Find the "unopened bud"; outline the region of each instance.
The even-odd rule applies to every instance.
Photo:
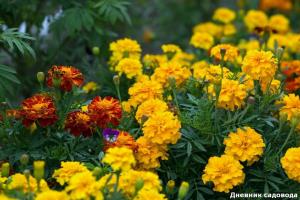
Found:
[[[10,176],[9,175],[10,169],[10,164],[6,162],[7,163],[3,163],[1,169],[1,176],[6,177]]]
[[[280,113],[280,121],[282,122],[286,122],[288,118],[288,117],[287,113]]]
[[[138,178],[136,182],[135,187],[136,192],[137,192],[143,188],[144,184],[144,180],[142,178]]]
[[[38,180],[40,180],[44,178],[44,172],[45,172],[44,168],[45,166],[45,162],[43,161],[35,161],[33,165],[34,165],[34,177]]]
[[[300,117],[298,116],[294,116],[296,117],[292,117],[291,122],[292,127],[297,127],[300,121]]]
[[[113,81],[115,85],[119,85],[120,83],[120,77],[118,75],[114,75],[113,77]]]
[[[166,191],[166,192],[170,194],[171,193],[174,191],[175,183],[175,181],[174,180],[170,180],[167,182]]]
[[[100,52],[100,48],[96,46],[92,48],[92,51],[93,55],[97,56],[97,54],[98,56]]]
[[[276,56],[280,61],[282,57],[284,52],[284,48],[282,47],[278,47],[276,50]]]
[[[28,154],[22,154],[20,158],[20,161],[22,165],[26,166],[27,165],[29,161],[29,157]]]
[[[247,100],[247,103],[251,105],[254,105],[255,103],[255,98],[253,96],[249,96]]]
[[[178,199],[180,200],[184,199],[187,194],[187,193],[189,190],[189,183],[184,181],[185,182],[182,182],[180,187],[179,190],[178,195]]]
[[[44,72],[38,72],[36,75],[38,82],[42,84],[43,82],[44,84],[45,76]]]
[[[98,167],[95,167],[93,170],[93,174],[95,177],[99,177],[103,171],[102,168]]]

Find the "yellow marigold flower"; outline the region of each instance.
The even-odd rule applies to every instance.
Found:
[[[236,15],[234,11],[228,8],[222,7],[217,9],[216,9],[213,15],[213,19],[221,22],[225,24],[227,24],[231,22],[235,19]]]
[[[285,15],[279,14],[275,14],[277,15],[272,15],[269,20],[269,27],[273,30],[277,31],[279,33],[285,33],[289,31],[289,19],[284,16]]]
[[[283,105],[284,106],[280,108],[280,115],[287,115],[287,119],[290,120],[295,117],[298,117],[300,113],[300,101],[299,96],[297,96],[294,94],[289,94],[284,96],[282,101]]]
[[[115,69],[119,74],[120,76],[122,73],[126,74],[127,78],[131,79],[132,78],[142,74],[142,67],[143,67],[140,61],[136,59],[128,58],[124,58],[118,63]]]
[[[277,68],[277,59],[276,59],[271,51],[265,51],[253,50],[248,52],[247,53],[242,64],[242,71],[252,77],[252,79],[257,80],[271,80],[274,76],[276,72]]]
[[[267,42],[267,47],[270,49],[274,49],[275,47],[276,42],[277,44],[277,46],[280,47],[290,47],[291,41],[289,41],[287,36],[285,35],[276,34],[272,34],[269,38]]]
[[[96,180],[95,178],[90,171],[88,171],[84,172],[78,173],[71,177],[69,184],[66,188],[65,190],[70,194],[71,199],[77,200],[86,199],[90,199],[91,197],[95,197],[95,195],[99,195],[100,192],[97,191],[99,191],[98,184],[96,184]]]
[[[124,192],[127,197],[133,197],[135,193],[135,189],[136,183],[139,179],[143,180],[144,184],[142,188],[142,190],[153,190],[158,191],[158,192],[162,190],[161,184],[158,175],[152,172],[148,171],[144,171],[128,170],[130,171],[122,172],[120,177],[119,188]]]
[[[201,23],[197,25],[193,28],[193,31],[194,33],[199,32],[203,33],[204,32],[208,33],[213,36],[216,37],[220,37],[222,34],[222,27],[214,23],[210,22],[204,22],[206,23]]]
[[[174,44],[165,44],[161,46],[161,48],[164,54],[165,53],[174,53],[174,54],[182,52],[182,49],[178,46]]]
[[[130,96],[130,97],[129,101],[131,106],[135,107],[146,100],[155,98],[162,99],[162,95],[163,91],[162,85],[158,82],[154,80],[143,80],[145,81],[136,82],[133,86],[129,88],[128,92]]]
[[[288,47],[291,52],[296,53],[300,52],[300,34],[290,33],[286,35],[288,41],[291,41],[287,44],[289,45]]]
[[[87,93],[88,93],[98,90],[100,88],[98,84],[95,82],[92,81],[88,82],[88,83],[84,85],[82,89]]]
[[[226,36],[236,34],[237,31],[235,25],[231,24],[226,24],[225,26],[224,24],[223,30],[223,34]]]
[[[138,108],[135,117],[140,124],[142,122],[142,117],[150,117],[156,112],[163,112],[168,110],[168,105],[164,101],[157,99],[150,99],[143,102]]]
[[[29,179],[29,184],[26,177],[26,176],[22,174],[18,173],[13,175],[9,178],[11,179],[9,183],[7,185],[9,190],[20,190],[26,193],[29,192],[36,192],[38,189],[38,185],[37,181],[34,177],[30,176]],[[41,191],[45,191],[49,189],[47,183],[44,179],[41,179],[40,184],[40,189]]]
[[[168,63],[164,63],[159,67],[155,69],[154,73],[151,78],[154,80],[155,80],[162,84],[163,86],[168,87],[169,85],[170,78],[174,78],[176,82],[176,85],[180,85],[181,84],[190,77],[191,73],[189,69],[179,64],[181,63],[175,62],[166,62]]]
[[[258,50],[260,48],[260,44],[258,40],[252,39],[254,40],[245,41],[247,40],[241,40],[238,46],[238,48],[244,50],[248,51],[253,50]]]
[[[155,68],[168,61],[168,59],[166,55],[159,55],[147,54],[143,57],[143,61],[146,66],[150,66],[151,68]]]
[[[52,190],[48,190],[38,194],[35,199],[36,200],[69,200],[69,198],[65,192],[56,191]]]
[[[221,44],[214,46],[211,50],[211,56],[215,57],[216,59],[220,60],[222,59],[221,50],[221,49],[225,49],[226,52],[224,56],[224,61],[234,61],[238,56],[238,48],[229,44]]]
[[[162,160],[166,160],[168,159],[167,154],[167,146],[165,145],[158,145],[153,143],[143,136],[138,138],[136,142],[138,145],[138,150],[135,155],[138,163],[138,168],[140,169],[149,170],[154,169],[160,167],[160,159]]]
[[[204,79],[212,83],[219,83],[222,78],[222,69],[220,65],[210,65],[209,67],[200,69],[196,68],[194,70],[195,78],[202,79]],[[223,77],[226,78],[230,77],[232,74],[232,72],[227,68],[223,67]]]
[[[266,27],[268,24],[268,17],[264,12],[257,10],[249,10],[244,18],[244,22],[246,26],[247,26],[250,31],[253,31],[254,29],[259,27],[260,28]]]
[[[208,182],[213,182],[214,186],[213,190],[219,192],[223,192],[227,193],[234,187],[243,183],[245,178],[245,175],[243,171],[243,167],[238,160],[235,159],[231,156],[225,155],[220,156],[222,157],[216,157],[216,156],[209,158],[208,163],[205,168],[204,170],[204,174],[202,175],[202,179],[205,185]]]
[[[84,165],[79,162],[74,162],[70,161],[66,162],[62,161],[64,162],[61,162],[61,168],[55,170],[52,176],[52,177],[56,179],[56,181],[61,185],[65,185],[63,184],[68,183],[71,177],[78,173],[89,171],[88,170]]]
[[[125,39],[120,39],[110,44],[110,51],[112,51],[112,55],[110,58],[110,63],[114,65],[115,64],[122,59],[127,57],[135,59],[140,59],[141,53],[141,48],[137,41],[127,38],[123,38]]]
[[[300,183],[300,156],[299,158],[300,152],[300,147],[296,147],[298,148],[289,148],[285,154],[284,157],[281,158],[281,163],[282,167],[287,175],[289,179],[291,179]]]
[[[238,128],[236,132],[232,132],[227,136],[229,137],[224,140],[225,150],[225,154],[228,155],[233,156],[234,158],[243,162],[247,161],[247,163],[250,167],[253,163],[259,160],[259,158],[263,153],[265,145],[262,136],[253,129],[249,127],[244,127],[242,128]]]
[[[260,82],[261,88],[264,93],[267,91],[267,90],[269,86],[269,92],[272,94],[277,94],[281,84],[282,83],[278,80],[274,79],[270,82],[272,83],[264,81],[262,81]]]
[[[144,137],[148,139],[153,143],[160,144],[160,145],[165,144],[175,144],[181,136],[180,130],[181,126],[181,124],[177,117],[172,113],[168,111],[164,111],[166,112],[157,112],[153,113],[143,125],[142,129],[144,134]]]
[[[195,32],[197,33],[194,33],[192,37],[191,36],[190,44],[196,48],[199,48],[207,50],[211,48],[212,47],[214,43],[214,39],[213,36],[208,33],[204,32],[203,33],[199,32]]]
[[[239,81],[234,80],[230,80],[225,78],[222,81],[221,91],[220,92],[218,102],[218,107],[226,109],[233,111],[238,108],[241,108],[245,103],[244,101],[247,96],[247,89],[245,85],[244,84],[240,84]],[[210,85],[208,89],[208,92],[214,96],[216,95],[214,90],[214,86]]]
[[[108,164],[116,171],[120,170],[125,171],[126,171],[132,168],[136,163],[132,150],[125,147],[112,147],[114,148],[109,148],[106,152],[106,153],[103,159],[103,162]]]
[[[145,190],[143,189],[139,191],[137,195],[133,200],[167,200],[167,199],[164,194],[160,194],[158,191],[154,190]]]

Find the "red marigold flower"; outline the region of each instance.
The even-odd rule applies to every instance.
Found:
[[[33,122],[37,121],[40,125],[40,126],[45,127],[51,125],[57,121],[58,117],[56,114],[56,109],[54,105],[54,103],[51,97],[41,94],[37,94],[33,96],[24,100],[21,105],[20,114],[22,116],[23,120],[22,122],[24,126],[29,127]]]
[[[91,135],[93,131],[93,127],[92,122],[90,116],[85,112],[79,111],[75,111],[68,114],[65,123],[65,129],[71,131],[69,132],[75,136],[79,136],[81,134],[86,137]]]
[[[78,69],[71,66],[56,66],[54,65],[48,72],[47,80],[47,84],[49,87],[53,87],[55,85],[55,81],[58,81],[59,85],[60,83],[60,88],[65,91],[71,91],[73,86],[74,85],[79,87],[80,86],[83,84],[84,79],[82,74]]]
[[[115,147],[126,147],[136,152],[138,148],[138,146],[135,140],[129,133],[122,131],[118,134],[118,135],[115,141],[111,141],[107,140],[104,141],[104,151],[106,151],[110,148]]]
[[[108,124],[112,124],[116,127],[119,123],[119,121],[122,116],[122,110],[119,101],[111,97],[107,97],[103,98],[96,96],[88,106],[88,113],[93,121],[97,124],[96,125],[102,128],[106,128]]]

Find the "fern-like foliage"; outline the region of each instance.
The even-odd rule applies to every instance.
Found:
[[[25,33],[19,32],[17,28],[10,28],[5,30],[1,33],[0,31],[0,43],[2,43],[4,47],[8,47],[9,51],[16,51],[16,50],[23,54],[28,53],[33,57],[35,58],[35,52],[27,42],[29,40],[34,40],[34,38]]]

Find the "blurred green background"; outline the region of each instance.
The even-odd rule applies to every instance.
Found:
[[[247,1],[241,0],[126,0],[39,0],[0,0],[0,63],[16,70],[17,74],[13,75],[20,80],[20,84],[14,84],[10,87],[0,91],[2,98],[10,98],[14,103],[38,91],[38,84],[35,77],[38,71],[46,72],[53,65],[71,65],[79,68],[84,73],[86,81],[92,80],[104,85],[112,81],[106,65],[109,55],[108,47],[110,42],[123,37],[129,37],[137,40],[142,45],[143,53],[153,53],[160,52],[159,46],[164,43],[177,43],[183,48],[187,47],[193,26],[200,22],[207,21],[211,18],[214,9],[220,6],[224,6],[236,9],[242,8],[246,9],[257,8],[259,1],[255,0]],[[114,91],[108,86],[103,86],[101,91],[103,95],[114,95]],[[100,47],[100,55],[95,57],[92,53],[92,47]],[[299,20],[295,20],[294,26],[298,27]],[[17,81],[8,81],[3,87],[8,86],[9,82],[19,82]],[[18,28],[10,32],[10,28]],[[292,19],[298,16],[288,16]]]

